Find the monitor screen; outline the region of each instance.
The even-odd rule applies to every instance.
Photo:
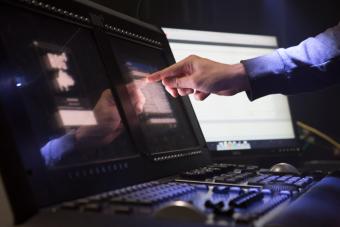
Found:
[[[187,116],[183,111],[183,107],[180,101],[172,98],[165,90],[161,83],[147,83],[145,79],[147,75],[163,68],[167,65],[167,61],[162,52],[158,49],[145,46],[128,41],[112,37],[111,41],[111,45],[117,57],[119,67],[127,82],[126,85],[130,98],[132,104],[136,113],[148,147],[149,152],[153,154],[172,151],[179,151],[184,149],[188,149],[199,146],[198,142],[196,138]]]
[[[296,142],[289,105],[287,97],[279,94],[267,96],[250,102],[244,91],[234,96],[228,97],[223,96],[211,95],[204,101],[198,101],[191,97],[190,98],[205,138],[207,142],[209,149],[215,151],[220,151],[226,154],[232,151],[266,149],[278,149],[282,148],[297,147]],[[247,59],[272,52],[277,46],[276,38],[272,36],[251,35],[215,32],[178,29],[164,28],[166,34],[176,61],[179,61],[192,54],[195,54],[216,61],[230,64],[237,63],[241,60]]]
[[[85,28],[40,15],[18,10],[11,7],[2,6],[0,15],[1,39],[1,96],[8,112],[13,132],[19,135],[26,128],[30,128],[33,132],[31,144],[36,144],[38,148],[29,150],[25,136],[17,142],[23,157],[28,159],[32,158],[32,153],[38,153],[47,169],[52,169],[99,162],[123,158],[135,155],[132,144],[123,124],[113,96],[91,31]],[[25,123],[21,122],[22,117],[14,115],[19,111],[29,120]]]

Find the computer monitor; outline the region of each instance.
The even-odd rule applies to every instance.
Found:
[[[1,132],[3,144],[13,141],[13,150],[5,149],[4,154],[18,153],[38,205],[44,205],[92,194],[173,174],[188,169],[204,165],[210,161],[204,147],[204,138],[195,119],[193,110],[188,108],[189,100],[183,99],[174,99],[165,92],[161,83],[149,84],[145,83],[145,76],[174,62],[168,43],[161,29],[125,16],[89,1],[56,2],[52,1],[18,1],[0,1],[0,113],[2,125]],[[19,163],[12,163],[13,168]]]
[[[161,153],[167,153],[176,150],[180,150],[186,147],[191,148],[200,145],[191,128],[189,119],[182,110],[181,103],[171,97],[165,90],[161,83],[147,83],[145,79],[147,75],[157,71],[167,66],[167,62],[163,53],[158,49],[148,47],[111,37],[110,41],[112,48],[116,55],[118,64],[126,81],[128,81],[126,86],[132,103],[136,106],[134,109],[137,115],[146,143],[147,150],[150,155],[155,155]]]
[[[216,155],[262,154],[295,153],[299,150],[289,105],[288,98],[280,94],[270,95],[250,102],[245,92],[230,97],[211,95],[204,101],[196,101],[192,95],[190,99],[198,119],[209,149]],[[278,46],[276,37],[272,36],[227,33],[169,28],[163,28],[177,62],[192,54],[220,62],[230,64],[237,63],[241,60],[248,59],[272,52]]]

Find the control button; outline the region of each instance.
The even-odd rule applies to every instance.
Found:
[[[260,191],[264,194],[272,194],[272,190],[268,189],[263,189]]]
[[[213,210],[214,214],[218,216],[232,216],[234,212],[234,209],[230,207],[226,209],[221,209],[217,208]]]
[[[215,193],[222,194],[228,193],[229,189],[228,187],[224,186],[216,186],[213,188],[213,192]]]
[[[206,191],[210,189],[209,188],[208,185],[200,184],[198,185],[193,186],[198,190]]]
[[[256,207],[252,210],[251,215],[253,218],[258,217],[264,214],[275,207],[283,202],[289,198],[289,196],[285,195],[279,195],[272,198],[272,199]]]
[[[246,193],[241,195],[231,200],[230,199],[229,205],[233,207],[245,207],[254,202],[262,199],[263,197],[263,193],[261,192],[248,192]]]
[[[206,208],[218,209],[222,209],[224,207],[224,203],[225,202],[221,201],[215,203],[208,199],[209,200],[206,200],[205,204],[204,204]]]
[[[283,183],[289,184],[293,184],[301,179],[301,177],[292,177],[290,178]]]
[[[252,178],[249,180],[248,181],[248,185],[261,185],[259,182],[267,178],[268,177],[270,176],[266,174],[263,174]]]
[[[213,202],[209,199],[205,201],[205,204],[204,204],[206,208],[214,208],[215,206]]]
[[[298,187],[294,185],[288,185],[284,183],[277,183],[273,184],[270,184],[265,186],[265,189],[269,189],[273,191],[274,192],[287,191],[291,191],[298,190]]]
[[[275,175],[271,176],[257,183],[264,185],[267,184],[274,182],[277,178],[278,180],[279,176],[278,176]]]
[[[302,188],[306,187],[308,185],[313,182],[313,178],[311,177],[305,177],[301,179],[294,183],[294,185],[299,187]]]
[[[215,209],[220,209],[224,207],[224,202],[222,201],[220,201],[215,204]]]
[[[230,191],[233,192],[241,192],[241,188],[239,187],[230,187]]]
[[[282,195],[286,195],[290,196],[292,194],[291,191],[285,190],[284,190],[280,191],[281,196]]]
[[[288,180],[288,179],[292,177],[292,175],[285,175],[283,176],[282,176],[276,179],[277,182],[284,182]]]
[[[257,188],[250,188],[249,187],[248,192],[259,192],[259,189]]]

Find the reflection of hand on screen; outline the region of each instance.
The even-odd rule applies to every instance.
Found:
[[[135,110],[137,114],[139,114],[143,112],[143,110],[146,100],[144,95],[141,90],[142,87],[146,85],[146,82],[147,81],[139,79],[141,80],[136,80],[126,85],[128,90],[129,95],[131,96],[131,100]]]
[[[112,143],[123,131],[123,126],[117,107],[110,90],[106,88],[102,93],[93,110],[94,115],[96,119],[96,123],[92,125],[82,125],[75,130],[73,130],[66,134],[50,141],[41,148],[41,153],[45,161],[46,165],[51,167],[57,165],[60,160],[67,154],[74,151],[76,149],[78,150],[91,149]]]
[[[93,147],[110,144],[117,136],[121,134],[123,127],[119,113],[111,92],[108,88],[102,92],[101,96],[93,110],[97,121],[97,125],[89,126],[82,126],[77,129],[76,134],[77,147],[80,148]]]

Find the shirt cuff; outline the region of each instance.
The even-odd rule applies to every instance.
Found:
[[[241,61],[244,66],[249,79],[250,85],[250,90],[246,92],[249,99],[252,101],[256,99],[273,93],[273,92],[278,93],[282,90],[282,83],[283,78],[282,74],[285,74],[284,64],[282,59],[277,50],[272,53],[255,58]]]

